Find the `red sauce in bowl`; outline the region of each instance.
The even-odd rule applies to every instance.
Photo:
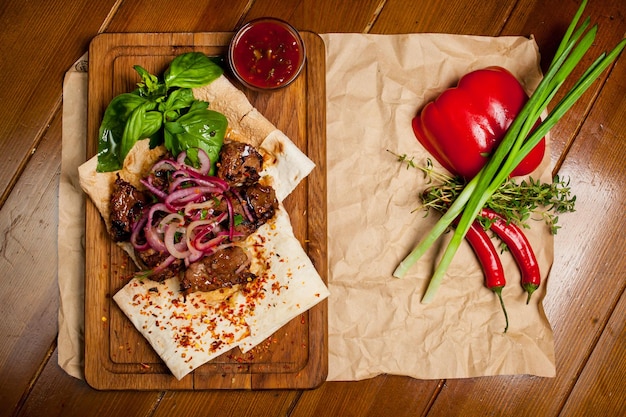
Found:
[[[299,74],[304,64],[305,58],[305,47],[297,31],[287,23],[277,19],[265,19],[253,20],[239,30],[232,40],[229,49],[229,62],[234,75],[244,84],[255,89],[274,89],[284,87],[293,81]]]

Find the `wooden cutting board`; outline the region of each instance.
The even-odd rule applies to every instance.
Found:
[[[200,367],[179,381],[172,376],[164,364],[111,298],[130,278],[134,270],[132,262],[108,237],[102,220],[95,206],[87,201],[86,212],[85,319],[85,376],[88,383],[96,389],[133,390],[273,389],[300,389],[316,387],[326,379],[328,365],[327,338],[327,305],[325,301],[297,317],[253,350],[244,354],[236,348]],[[285,89],[270,93],[259,93],[247,90],[235,82],[247,95],[251,103],[315,162],[316,168],[285,201],[296,235],[309,255],[323,280],[327,280],[326,153],[325,120],[325,59],[323,42],[316,34],[303,32],[307,55],[306,67],[296,81]],[[162,73],[176,55],[192,51],[200,51],[212,56],[224,56],[232,33],[194,33],[142,34],[100,34],[90,44],[89,55],[88,158],[96,154],[98,130],[105,108],[115,95],[133,90],[139,80],[132,66],[140,65],[152,73]]]

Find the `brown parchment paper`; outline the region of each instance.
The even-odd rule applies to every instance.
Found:
[[[386,373],[425,379],[456,378],[503,374],[529,374],[554,377],[555,366],[553,333],[541,305],[553,256],[553,239],[540,221],[526,232],[536,252],[544,282],[527,306],[515,263],[507,253],[501,255],[509,283],[503,292],[510,319],[509,331],[503,335],[504,321],[497,297],[483,286],[480,268],[467,244],[461,247],[434,301],[426,306],[419,302],[445,240],[425,256],[402,280],[391,277],[395,267],[436,220],[436,216],[423,217],[423,211],[412,212],[419,205],[418,194],[427,184],[417,169],[406,170],[389,151],[412,156],[418,164],[428,156],[413,136],[409,121],[422,106],[469,71],[494,64],[508,68],[532,91],[541,77],[537,47],[533,40],[520,37],[495,38],[436,34],[385,35],[347,34],[324,34],[327,51],[327,123],[329,266],[329,380],[358,380]],[[83,333],[84,197],[77,181],[77,168],[84,160],[87,102],[86,55],[67,72],[64,85],[62,164],[59,198],[59,282],[60,298],[58,347],[59,365],[72,376],[83,378]],[[549,150],[543,164],[532,176],[550,180]]]
[[[59,188],[58,255],[59,310],[58,315],[59,330],[58,335],[58,363],[67,373],[77,378],[83,378],[84,336],[84,277],[85,249],[84,243],[85,195],[79,184],[78,167],[85,161],[86,146],[88,90],[87,53],[67,71],[64,79],[63,94],[62,137],[62,158]]]
[[[531,374],[552,377],[555,373],[553,335],[540,303],[545,294],[545,282],[527,306],[516,265],[508,253],[501,256],[509,283],[503,292],[510,320],[509,331],[504,335],[504,318],[496,295],[484,287],[482,271],[468,245],[464,244],[455,258],[434,301],[425,306],[420,301],[443,245],[434,248],[402,279],[392,278],[393,270],[436,221],[436,214],[424,218],[424,211],[411,212],[419,206],[418,194],[428,185],[419,171],[402,166],[389,151],[414,157],[414,162],[424,164],[428,155],[414,137],[410,121],[423,105],[456,82],[464,73],[490,65],[500,65],[512,71],[529,91],[534,89],[541,78],[537,45],[532,39],[517,37],[493,38],[435,34],[387,35],[323,35],[327,51],[327,119],[329,282],[329,380],[357,380],[385,373],[411,376],[417,378],[458,378],[500,374]],[[527,235],[535,249],[545,281],[553,260],[553,241],[544,223],[537,222]],[[532,176],[550,181],[549,149],[543,164]]]

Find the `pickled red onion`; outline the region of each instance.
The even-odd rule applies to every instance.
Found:
[[[163,270],[177,259],[183,260],[187,266],[218,250],[232,245],[231,241],[242,234],[235,231],[235,213],[231,199],[224,193],[230,190],[229,184],[222,179],[207,174],[210,168],[210,161],[204,151],[199,151],[200,168],[194,168],[185,163],[186,154],[182,153],[174,160],[169,158],[158,161],[152,168],[150,176],[140,181],[155,198],[157,202],[148,207],[133,230],[131,242],[139,252],[150,248],[158,252],[168,254],[167,258],[147,274],[152,274]],[[154,181],[154,175],[159,171],[168,171],[169,184],[157,186]],[[216,208],[224,201],[227,209],[222,212],[216,212]],[[246,211],[247,208],[239,195],[235,194]],[[246,217],[251,217],[250,213],[245,211]]]

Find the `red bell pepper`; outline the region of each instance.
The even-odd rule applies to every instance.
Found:
[[[453,174],[469,179],[475,176],[486,163],[491,153],[503,138],[506,131],[529,97],[515,76],[504,68],[492,66],[468,73],[459,80],[458,85],[443,92],[437,99],[428,103],[412,121],[413,130],[418,140],[434,158]],[[516,168],[511,175],[516,176],[526,175],[534,171],[541,162],[545,152],[545,137]]]

